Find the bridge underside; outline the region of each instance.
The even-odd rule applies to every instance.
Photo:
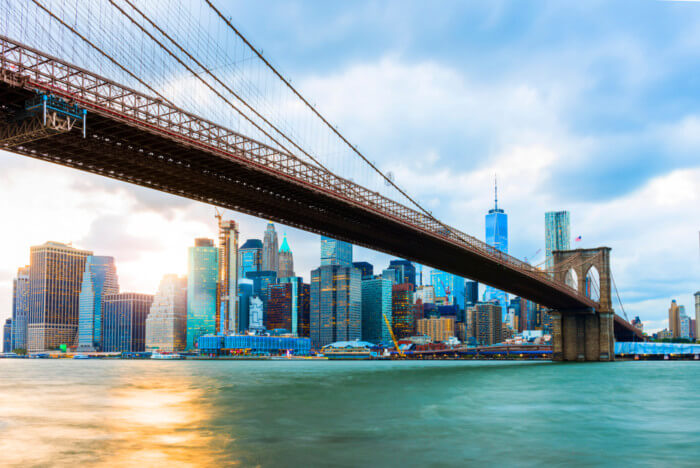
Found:
[[[88,111],[86,139],[77,131],[57,134],[24,143],[20,146],[0,147],[5,150],[234,210],[350,242],[479,281],[531,300],[550,308],[578,313],[590,307],[571,294],[473,251],[469,251],[430,232],[424,231],[393,217],[369,209],[341,196],[289,178],[243,159],[227,158],[139,124],[135,124],[118,115]],[[12,118],[20,112],[25,101],[36,95],[31,90],[0,82],[0,124],[8,130]]]

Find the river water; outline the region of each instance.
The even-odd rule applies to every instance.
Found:
[[[0,466],[259,466],[268,467],[349,466],[562,466],[698,466],[700,462],[700,362],[628,362],[573,364],[492,361],[374,362],[137,361],[15,360],[0,360]]]

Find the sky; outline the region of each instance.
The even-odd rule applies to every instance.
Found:
[[[483,240],[485,214],[493,205],[493,178],[499,176],[499,205],[509,216],[510,253],[519,258],[541,260],[544,243],[544,212],[570,210],[572,237],[583,237],[574,247],[611,246],[613,275],[627,316],[640,316],[647,330],[666,328],[669,303],[674,298],[692,315],[694,293],[700,289],[700,2],[622,1],[512,1],[430,3],[403,1],[371,2],[253,1],[217,2],[242,32],[352,141],[443,221]],[[196,237],[215,237],[214,209],[204,204],[0,151],[0,320],[11,315],[12,280],[18,267],[29,262],[29,247],[52,239],[116,258],[122,291],[154,293],[163,273],[186,273],[186,251]],[[294,254],[296,272],[306,278],[319,263],[319,238],[278,224],[279,241],[285,232]],[[226,214],[240,223],[241,239],[261,238],[267,221],[232,212]],[[355,260],[371,261],[379,270],[388,264],[388,256],[356,247]]]

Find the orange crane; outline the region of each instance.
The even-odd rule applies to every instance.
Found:
[[[382,313],[385,322],[388,328],[395,347],[399,356],[403,358],[405,357],[405,356],[402,350],[401,350],[397,341],[390,322],[389,321],[386,315],[387,314]]]

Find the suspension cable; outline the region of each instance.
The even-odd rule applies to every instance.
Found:
[[[610,274],[615,291],[616,295],[624,316],[627,321],[629,323],[629,319],[626,313],[617,288],[615,282],[614,277],[611,269]]]

